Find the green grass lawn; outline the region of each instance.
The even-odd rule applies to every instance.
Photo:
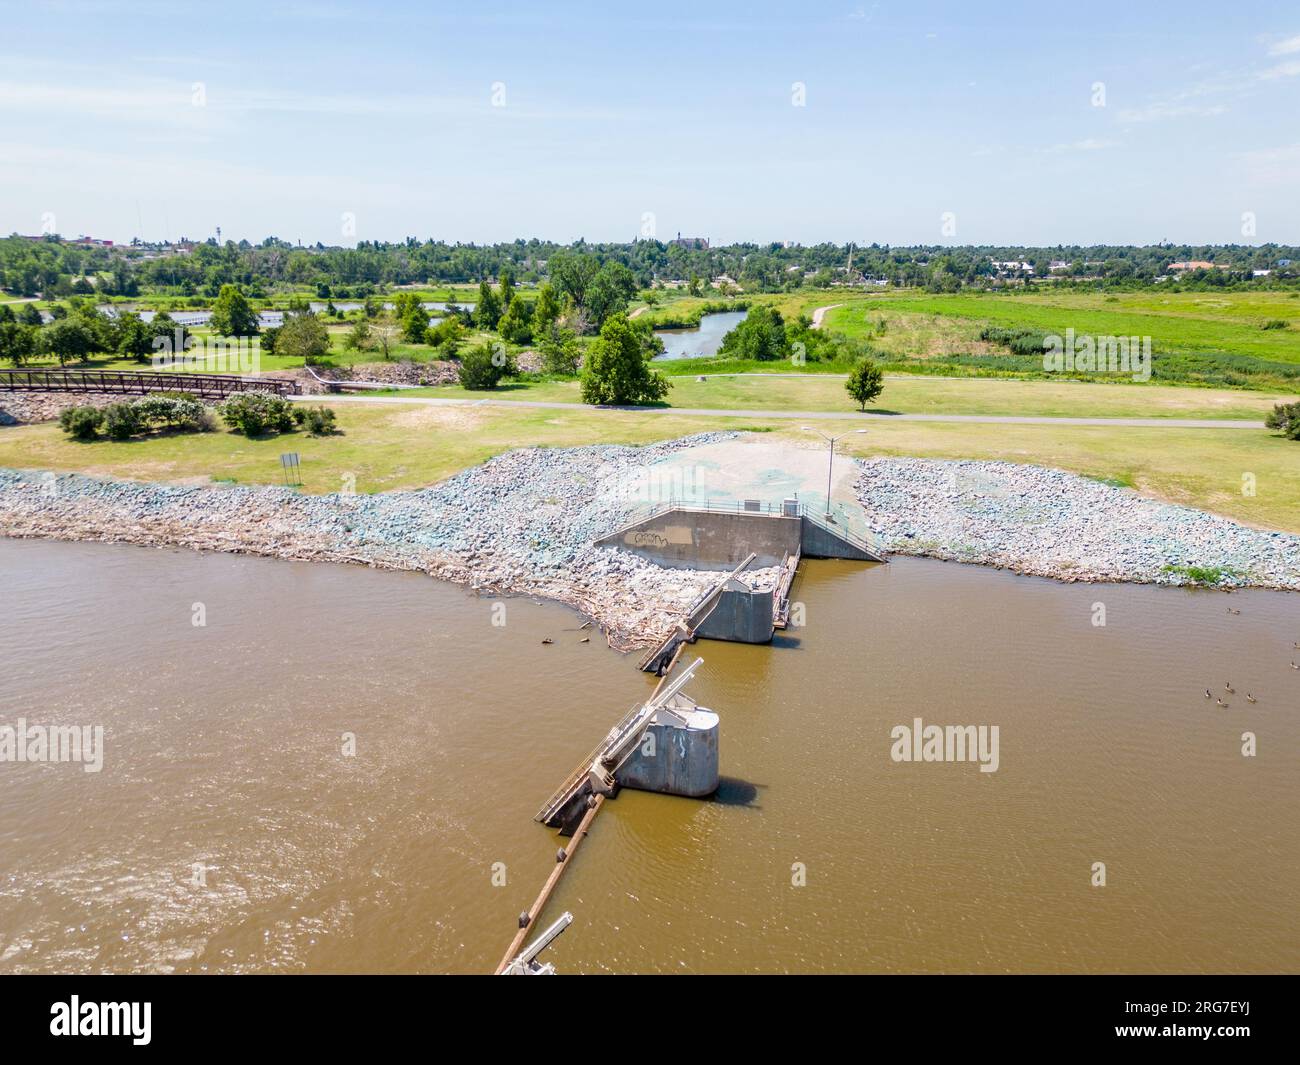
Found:
[[[1151,336],[1156,378],[1193,383],[1213,383],[1300,391],[1300,292],[1234,292],[1216,293],[1143,291],[1113,294],[1034,290],[1025,294],[964,293],[944,296],[907,291],[842,298],[825,319],[826,328],[869,341],[879,351],[900,361],[931,361],[962,369],[961,356],[976,356],[964,370],[979,370],[979,357],[1008,357],[1007,349],[978,339],[984,326],[1019,327],[1063,335],[1071,327],[1077,335]],[[1041,373],[1041,365],[1033,358],[1019,357],[1025,373]],[[1285,328],[1263,329],[1264,323],[1276,320],[1288,322]],[[999,363],[989,369],[1006,369]]]
[[[868,410],[901,413],[1032,416],[1142,418],[1212,418],[1258,420],[1286,396],[1246,391],[1062,381],[970,379],[894,376],[887,379],[884,393]],[[788,377],[769,375],[750,377],[708,377],[702,383],[689,376],[673,376],[666,406],[711,409],[840,411],[850,418],[857,407],[844,390],[844,379],[822,375]],[[436,397],[581,403],[579,382],[554,380],[538,382],[507,382],[490,392],[471,392],[457,386],[417,389],[393,394]]]

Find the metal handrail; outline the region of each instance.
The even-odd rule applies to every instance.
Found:
[[[633,510],[624,527],[654,518],[675,510],[728,513],[759,513],[786,516],[785,504],[751,500],[711,499],[699,500],[674,498],[656,503],[647,503],[643,507]],[[843,504],[832,502],[832,514],[840,517],[842,522],[826,522],[826,506],[797,501],[794,516],[807,518],[819,527],[841,536],[860,549],[878,553],[883,549],[882,540],[869,530],[855,531],[853,527],[853,515]]]
[[[128,371],[96,369],[50,368],[0,370],[0,391],[88,391],[127,394],[142,394],[157,390],[177,390],[226,394],[245,391],[266,391],[281,394],[294,394],[300,390],[296,382],[283,379],[248,377],[238,375],[151,371]]]

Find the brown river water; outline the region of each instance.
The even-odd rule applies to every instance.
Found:
[[[901,558],[886,566],[809,561],[793,588],[808,622],[768,647],[701,642],[687,650],[706,660],[689,693],[721,715],[722,790],[712,801],[625,791],[606,804],[541,921],[570,909],[576,921],[545,955],[562,972],[1293,972],[1300,968],[1300,677],[1300,595],[1059,584],[976,567]],[[559,837],[530,819],[541,802],[653,679],[579,628],[581,617],[555,604],[505,600],[505,625],[493,625],[493,601],[420,575],[135,547],[0,540],[0,723],[103,725],[103,770],[72,764],[0,762],[0,971],[483,972],[493,969],[552,866]],[[893,762],[890,730],[918,717],[927,724],[999,726],[999,765]],[[1258,756],[1242,757],[1242,732],[1256,733]],[[1091,886],[1093,862],[1105,862],[1106,886]],[[1107,625],[1093,626],[1094,603],[1105,604]]]

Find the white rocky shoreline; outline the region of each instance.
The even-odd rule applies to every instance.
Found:
[[[298,560],[344,562],[423,572],[492,594],[540,596],[569,605],[600,623],[612,647],[628,649],[662,639],[681,615],[719,576],[713,573],[661,568],[634,555],[593,545],[592,540],[627,521],[644,502],[645,469],[682,448],[718,439],[720,434],[701,435],[644,447],[600,446],[569,449],[526,449],[509,452],[427,489],[368,495],[304,495],[283,487],[182,486],[0,468],[0,536],[177,546]],[[759,571],[753,578],[771,581],[775,575]]]
[[[173,546],[420,571],[495,595],[534,595],[567,604],[596,621],[621,651],[655,642],[667,634],[684,609],[717,579],[717,573],[663,568],[620,550],[594,547],[593,540],[630,520],[645,503],[649,468],[690,448],[733,438],[733,433],[708,433],[641,447],[606,445],[566,449],[524,449],[508,452],[428,489],[368,495],[306,495],[278,487],[185,486],[0,469],[0,536]],[[988,565],[1059,580],[1195,584],[1185,566],[1222,571],[1220,586],[1300,590],[1300,536],[1252,529],[1215,515],[1164,503],[1058,470],[1001,462],[877,459],[859,462],[855,490],[874,532],[891,552]],[[750,574],[758,584],[771,583],[776,571]]]
[[[1218,578],[1216,587],[1300,590],[1300,535],[1250,528],[1221,516],[1144,497],[1134,491],[1052,468],[1008,462],[884,458],[861,461],[854,492],[866,511],[869,526],[890,552],[986,565],[1064,581],[1150,583],[1168,585],[1198,584],[1189,569],[1209,571]]]

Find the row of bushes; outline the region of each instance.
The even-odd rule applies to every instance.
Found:
[[[109,439],[121,441],[156,431],[207,432],[218,427],[214,415],[199,399],[184,393],[157,393],[129,402],[115,403],[104,407],[78,406],[65,409],[60,415],[60,427],[74,439],[88,441],[98,438],[102,431]],[[253,437],[272,432],[286,432],[301,428],[312,435],[326,435],[335,432],[335,413],[329,408],[296,406],[283,397],[266,393],[248,392],[229,397],[217,409],[231,430]]]
[[[60,425],[73,439],[88,440],[96,438],[101,430],[111,439],[120,441],[149,432],[164,429],[179,431],[204,432],[213,430],[216,426],[214,417],[198,399],[179,393],[158,393],[129,402],[115,403],[105,407],[79,406],[66,409],[60,414]]]

